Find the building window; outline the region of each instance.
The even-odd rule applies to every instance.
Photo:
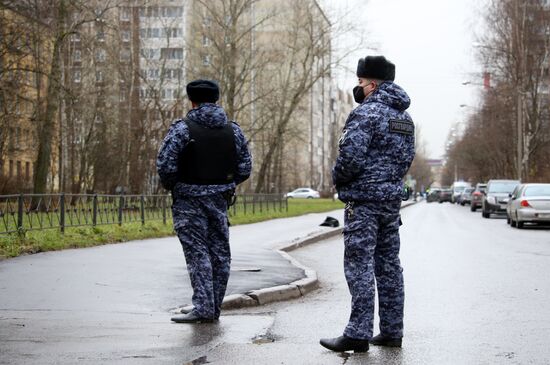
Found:
[[[106,58],[106,51],[103,49],[98,49],[96,52],[96,60],[99,62],[105,62]]]
[[[123,42],[129,42],[130,40],[130,31],[126,30],[122,30],[124,31],[121,31],[121,38]]]
[[[130,59],[130,50],[126,49],[122,49],[120,53],[120,60],[123,61],[129,61]]]
[[[30,162],[25,162],[25,178],[26,180],[30,180]]]
[[[9,177],[12,178],[14,174],[14,162],[13,160],[9,160]]]
[[[155,6],[149,6],[151,7],[147,7],[144,12],[144,16],[149,17],[158,17],[159,15],[159,8]]]
[[[204,47],[208,47],[210,44],[210,39],[207,37],[209,36],[203,35],[203,45]]]
[[[148,78],[151,79],[155,79],[153,80],[159,79],[159,69],[149,69],[148,72]]]
[[[161,59],[176,59],[180,60],[183,59],[183,48],[162,48],[161,51]]]
[[[0,159],[0,177],[4,176],[4,161]]]
[[[145,48],[141,50],[141,54],[143,58],[148,59],[157,60],[159,59],[160,51],[159,49]]]
[[[81,60],[81,50],[75,50],[73,56],[73,60],[76,62],[80,62]]]
[[[204,55],[203,60],[203,65],[205,66],[209,66],[210,64],[210,55]]]
[[[96,71],[96,82],[103,82],[104,80],[104,78],[103,71],[99,70],[101,71]]]
[[[163,7],[159,8],[159,16],[165,17],[169,18],[182,17],[183,13],[183,7]]]
[[[21,98],[19,96],[15,96],[15,100],[14,98],[15,104],[15,112],[16,114],[20,114],[21,112]]]
[[[169,28],[165,27],[164,30],[164,34],[169,38],[179,38],[183,37],[183,29],[181,28]]]
[[[71,36],[71,41],[74,42],[80,42],[81,38],[80,34],[78,33],[76,33]]]
[[[178,94],[178,90],[176,89],[167,88],[161,90],[161,98],[164,100],[173,100],[177,98]]]
[[[170,80],[173,79],[177,80],[181,79],[182,75],[182,69],[178,69],[166,68],[168,69],[164,69],[162,73],[163,74],[163,78],[166,79]]]
[[[22,166],[21,161],[17,161],[17,179],[21,179],[22,175]]]
[[[15,147],[19,149],[21,146],[21,128],[19,127],[18,126],[15,130],[16,134],[15,135]]]
[[[105,32],[104,34],[103,30],[98,30],[96,34],[96,39],[100,42],[104,42],[105,40]]]
[[[81,81],[81,71],[79,70],[75,70],[73,73],[73,81],[76,83],[80,83]]]
[[[122,7],[120,13],[120,20],[127,21],[131,20],[130,19],[130,8],[124,7]]]

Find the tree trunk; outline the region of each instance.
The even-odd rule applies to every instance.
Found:
[[[47,188],[47,179],[50,169],[52,146],[52,142],[55,125],[55,117],[59,100],[60,91],[61,69],[60,60],[62,44],[64,39],[65,0],[60,0],[58,6],[58,22],[53,47],[51,65],[51,69],[49,75],[46,99],[46,108],[44,116],[43,114],[42,126],[38,135],[38,154],[35,166],[34,181],[34,193],[39,194],[45,193]]]

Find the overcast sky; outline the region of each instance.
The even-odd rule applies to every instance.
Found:
[[[415,122],[421,129],[423,139],[426,143],[428,156],[434,158],[442,157],[445,151],[444,146],[450,129],[455,123],[464,121],[477,105],[480,86],[465,86],[461,84],[466,81],[482,84],[481,67],[477,62],[473,45],[483,19],[483,0],[371,0],[367,1],[345,0],[324,0],[320,2],[325,6],[330,17],[333,18],[335,9],[346,7],[348,19],[365,35],[367,46],[377,47],[377,51],[366,48],[357,55],[349,58],[349,62],[346,66],[353,70],[350,77],[339,77],[339,86],[351,90],[356,83],[355,70],[357,63],[357,58],[375,54],[383,54],[396,65],[396,77],[395,82],[404,88],[413,100],[409,111]],[[460,107],[461,103],[468,106]]]

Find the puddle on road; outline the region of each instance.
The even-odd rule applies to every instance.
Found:
[[[196,359],[190,362],[185,363],[182,365],[200,365],[209,363],[206,356],[202,356],[202,357]]]
[[[343,363],[341,364],[346,364],[347,360],[350,358],[351,354],[346,352],[341,352],[336,355],[344,359]]]
[[[514,359],[515,357],[515,353],[513,352],[505,352],[495,355],[498,357],[504,357],[508,359]]]
[[[258,335],[253,338],[252,339],[252,343],[255,344],[261,345],[262,344],[271,343],[275,342],[275,340],[274,336],[268,333],[264,334],[262,334]]]

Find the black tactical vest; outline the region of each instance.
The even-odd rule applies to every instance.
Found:
[[[215,185],[228,184],[234,182],[234,175],[236,170],[237,156],[234,134],[231,122],[220,128],[210,128],[199,124],[191,120],[188,119],[184,120],[188,128],[190,140],[180,156],[178,167],[179,181],[189,184],[198,185]]]

